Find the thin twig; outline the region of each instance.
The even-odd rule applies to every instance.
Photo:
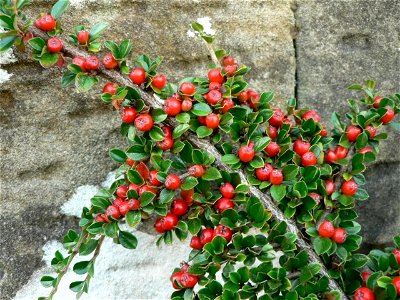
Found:
[[[213,49],[211,44],[210,44],[205,41],[204,41],[207,48],[210,54],[211,58],[211,59],[213,62],[217,67],[217,68],[221,68],[221,66],[220,62],[216,56],[214,49]]]

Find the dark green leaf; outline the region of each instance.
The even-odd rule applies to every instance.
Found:
[[[191,112],[197,116],[205,116],[209,115],[212,111],[210,107],[210,106],[205,103],[196,103],[193,107],[191,111]]]
[[[328,238],[324,238],[317,236],[313,241],[313,245],[315,250],[318,255],[320,255],[329,251],[329,250],[332,245],[332,241]]]
[[[126,221],[130,227],[136,227],[137,224],[140,223],[141,219],[141,212],[138,210],[134,210],[136,211],[129,211],[126,216]]]
[[[271,190],[270,188],[271,195],[274,200],[279,202],[280,201],[285,197],[286,193],[286,186],[282,185],[272,185]]]
[[[128,249],[135,249],[137,246],[137,239],[132,233],[120,230],[118,236],[120,244],[124,247]]]
[[[115,149],[111,149],[109,152],[110,157],[115,161],[119,163],[124,163],[126,161],[127,157],[124,151],[120,149],[114,148]]]
[[[52,8],[51,13],[51,14],[56,20],[60,18],[61,16],[68,7],[69,5],[69,1],[67,0],[58,0],[54,5]]]

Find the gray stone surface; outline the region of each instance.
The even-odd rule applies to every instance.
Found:
[[[318,108],[322,117],[327,123],[333,111],[339,111],[343,116],[347,109],[346,99],[358,96],[345,88],[352,83],[361,83],[369,78],[378,81],[378,88],[384,96],[400,91],[400,23],[398,17],[400,13],[400,0],[351,0],[341,1],[299,0],[295,9],[296,26],[298,31],[296,42],[297,66],[297,93],[300,105]],[[368,244],[382,245],[389,242],[394,233],[400,234],[400,193],[398,187],[399,182],[400,142],[400,134],[390,130],[389,140],[383,142],[380,154],[377,161],[365,175],[368,182],[366,187],[370,194],[370,200],[359,205],[359,214],[363,216],[360,222],[366,226],[364,241]]]

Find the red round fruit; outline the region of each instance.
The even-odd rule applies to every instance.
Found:
[[[133,166],[135,163],[135,161],[129,158],[128,159],[127,157],[126,162],[129,166]]]
[[[181,111],[182,110],[182,106],[181,102],[174,97],[167,98],[164,104],[164,111],[170,116],[174,116],[178,115]]]
[[[276,185],[280,185],[283,181],[283,174],[281,170],[277,169],[273,169],[271,172],[270,176],[270,180],[271,184]]]
[[[193,176],[196,177],[200,177],[204,175],[205,171],[204,167],[201,165],[193,165],[188,169],[188,173]]]
[[[129,210],[138,210],[140,208],[141,204],[139,200],[135,199],[130,199],[126,202],[128,203]]]
[[[196,91],[196,87],[190,82],[183,82],[180,87],[180,91],[185,95],[192,96]]]
[[[312,145],[308,142],[301,140],[296,140],[293,145],[293,151],[297,153],[300,157],[301,156],[307,152],[308,152],[311,146]]]
[[[254,109],[256,108],[256,106],[255,104],[259,102],[260,98],[260,94],[253,90],[248,90],[247,93],[249,106]]]
[[[350,142],[355,142],[358,136],[361,134],[362,130],[359,127],[352,125],[347,128],[347,137]]]
[[[157,75],[152,78],[152,80],[151,85],[155,88],[161,90],[166,86],[167,80],[165,75]]]
[[[134,69],[133,69],[129,75],[130,78],[133,83],[137,85],[140,85],[146,82],[146,73],[144,69],[139,67],[138,67]]]
[[[113,201],[113,205],[118,206],[116,207],[120,207],[120,205],[121,205],[126,202],[126,201],[121,198],[117,197],[119,198],[117,198]]]
[[[226,74],[226,76],[230,77],[234,76],[235,72],[236,72],[237,66],[235,65],[230,65],[223,67],[223,68]]]
[[[191,110],[193,106],[192,100],[189,98],[187,98],[183,100],[181,106],[182,111],[187,112]]]
[[[323,137],[327,136],[328,135],[328,131],[324,128],[320,131],[319,135]]]
[[[174,145],[173,139],[169,137],[166,137],[163,141],[157,142],[157,146],[161,149],[164,150],[168,150],[172,148],[173,148],[173,143]]]
[[[380,101],[381,101],[383,97],[381,96],[376,96],[374,100],[373,107],[375,108],[379,108]]]
[[[193,236],[190,242],[190,247],[197,250],[201,250],[203,247],[203,243],[202,245],[200,237],[194,236]]]
[[[361,149],[360,148],[359,153],[364,154],[369,152],[373,152],[374,150],[373,149],[368,147],[365,147]]]
[[[167,214],[164,218],[163,226],[164,230],[168,231],[169,230],[173,229],[177,224],[178,222],[178,218],[175,214],[171,213],[167,213]]]
[[[181,285],[185,288],[192,288],[196,285],[198,281],[198,277],[195,275],[184,272],[181,277],[180,281]]]
[[[49,15],[43,15],[38,21],[39,23],[37,24],[41,27],[37,27],[45,31],[51,31],[55,29],[56,27],[56,21],[53,16]]]
[[[109,53],[104,56],[102,61],[105,68],[108,69],[113,69],[117,67],[118,66],[118,62],[111,53]]]
[[[220,121],[219,115],[218,115],[214,113],[210,113],[207,117],[206,115],[205,123],[206,121],[206,126],[209,128],[214,129],[218,128]]]
[[[179,188],[180,188],[181,184],[181,180],[177,175],[173,174],[168,174],[165,181],[165,186],[166,188],[171,190],[175,190]]]
[[[274,157],[279,153],[280,149],[280,145],[278,143],[274,142],[270,142],[266,147],[264,150],[267,154],[270,157]]]
[[[375,300],[375,296],[373,291],[366,287],[359,287],[355,292],[353,298],[353,300]]]
[[[141,186],[133,183],[130,183],[128,187],[128,190],[133,190],[137,192],[138,193]]]
[[[369,272],[363,271],[365,272],[361,272],[361,277],[364,283],[364,287],[365,285],[365,284],[370,276],[371,276],[371,273]]]
[[[312,152],[306,152],[306,153],[302,155],[301,159],[301,163],[304,167],[316,165],[317,161],[316,155]]]
[[[267,130],[266,131],[266,132],[271,139],[273,140],[277,138],[278,132],[277,128],[273,126],[268,126]]]
[[[336,152],[332,150],[328,150],[324,158],[327,163],[333,163],[337,161],[338,159]]]
[[[181,190],[180,194],[189,206],[191,206],[193,202],[194,189],[193,188],[189,190]]]
[[[318,193],[312,192],[311,192],[307,195],[310,197],[318,204],[320,203],[320,199],[321,197]]]
[[[221,73],[220,69],[211,69],[208,73],[208,78],[210,82],[217,82],[221,84],[224,82],[224,77]]]
[[[334,235],[335,229],[333,223],[327,220],[326,220],[322,222],[318,229],[318,233],[320,237],[326,238],[330,238]]]
[[[135,108],[131,107],[124,107],[122,111],[121,118],[123,123],[134,124],[136,118],[138,114]]]
[[[101,222],[102,223],[106,222],[104,218],[103,219],[103,214],[99,214],[95,216],[95,221],[97,222]]]
[[[165,218],[163,217],[161,217],[156,220],[154,225],[155,229],[158,233],[164,233],[166,231],[163,226],[163,225]]]
[[[100,64],[100,62],[98,58],[94,56],[90,56],[92,57],[87,58],[84,63],[84,66],[86,70],[97,70],[99,68]]]
[[[303,120],[313,119],[315,123],[316,121],[318,124],[321,120],[321,119],[318,113],[314,110],[310,110],[310,111],[305,112],[302,117]]]
[[[221,100],[222,96],[221,92],[217,90],[211,90],[206,94],[204,96],[205,100],[206,98],[207,103],[211,105],[215,105]]]
[[[147,113],[142,113],[144,114],[139,114],[136,118],[134,122],[135,126],[139,131],[143,131],[145,132],[149,131],[153,128],[154,122],[151,115]]]
[[[156,186],[160,186],[164,183],[160,182],[157,178],[157,175],[159,171],[157,170],[152,170],[151,172],[150,170],[149,177],[149,181],[148,181],[151,185]]]
[[[342,194],[349,196],[353,196],[357,191],[358,187],[354,180],[348,180],[350,181],[346,181],[343,183],[341,188]]]
[[[248,91],[244,91],[240,92],[237,96],[237,98],[240,102],[244,102],[243,103],[248,101],[249,96],[247,92]]]
[[[116,219],[120,218],[121,214],[117,206],[111,205],[109,206],[108,206],[106,211],[107,215],[112,217],[112,218]]]
[[[51,37],[47,42],[47,47],[50,53],[56,53],[60,52],[63,47],[62,41],[59,39],[55,37]]]
[[[165,137],[168,138],[172,138],[172,130],[169,126],[163,125],[161,128]]]
[[[171,276],[171,280],[173,287],[173,288],[178,289],[182,289],[181,279],[183,274],[185,274],[181,271],[175,273]]]
[[[204,126],[205,126],[205,116],[198,116],[197,119],[200,124]]]
[[[269,124],[276,127],[280,127],[285,116],[283,111],[279,109],[274,109],[274,112],[272,116],[269,120]]]
[[[231,199],[227,198],[221,198],[214,204],[214,208],[220,213],[228,209],[233,209],[235,206],[234,202]]]
[[[332,237],[332,240],[338,244],[342,244],[346,241],[347,233],[345,229],[341,228],[336,228]]]
[[[235,197],[235,190],[234,186],[230,183],[228,182],[224,182],[220,187],[220,191],[223,197],[231,199]]]
[[[249,162],[254,159],[255,153],[254,149],[252,146],[248,145],[243,145],[245,146],[240,147],[238,153],[239,159],[243,162]]]
[[[186,214],[188,211],[188,206],[186,202],[184,200],[180,199],[177,199],[173,201],[171,205],[171,213],[172,213],[178,216],[182,216]]]
[[[119,186],[116,190],[116,194],[118,197],[123,199],[126,198],[126,194],[128,191],[128,186],[124,185]]]
[[[224,56],[222,60],[222,65],[224,66],[233,65],[235,64],[235,60],[234,57],[229,55],[230,56]]]
[[[392,252],[395,257],[397,262],[399,265],[400,267],[400,250],[398,249],[394,249],[393,252]]]
[[[218,91],[220,90],[222,85],[220,84],[222,83],[216,82],[210,82],[209,84],[209,88],[210,92],[212,90],[218,90]]]
[[[255,171],[255,174],[258,180],[263,181],[268,181],[270,178],[271,173],[273,169],[272,165],[270,164],[265,164],[265,166],[261,168],[257,168]]]
[[[129,205],[127,201],[125,201],[119,205],[118,208],[121,215],[124,216],[128,213],[130,209],[129,210]]]
[[[391,122],[393,120],[394,116],[395,115],[394,110],[389,107],[386,107],[386,111],[387,110],[385,114],[381,117],[381,121],[383,124],[387,124]]]
[[[86,45],[89,40],[89,32],[85,30],[82,30],[77,33],[77,39],[80,45]]]
[[[331,195],[335,190],[335,186],[334,182],[330,179],[328,179],[328,181],[327,179],[325,183],[326,185],[326,191],[328,195]]]
[[[228,112],[231,108],[233,108],[235,104],[232,99],[228,98],[226,98],[224,99],[223,100],[221,104],[222,106],[221,110],[223,114],[224,113]]]
[[[211,242],[214,236],[214,229],[210,228],[206,228],[202,230],[200,236],[200,240],[203,245],[207,244],[207,243]]]
[[[349,150],[345,148],[339,145],[337,147],[336,145],[335,152],[337,156],[337,159],[342,159],[346,158],[348,151]]]
[[[365,127],[365,132],[366,130],[369,134],[369,137],[372,138],[374,138],[376,135],[376,131],[377,131],[375,127],[371,125],[369,125]]]
[[[150,192],[156,195],[158,194],[158,190],[154,187],[148,185],[144,185],[140,187],[138,191],[138,195],[140,196],[145,192]]]
[[[74,57],[72,61],[72,64],[78,65],[82,70],[84,73],[86,70],[84,65],[85,61],[85,58],[78,56],[76,57]]]
[[[216,227],[214,231],[214,236],[220,236],[224,238],[228,243],[231,241],[233,233],[231,229],[228,227],[221,224],[217,226]]]
[[[398,276],[394,278],[393,277],[392,284],[396,287],[397,295],[400,296],[400,276]]]
[[[118,86],[117,84],[110,82],[106,84],[105,84],[103,88],[103,93],[108,93],[112,95],[114,95],[116,93]]]

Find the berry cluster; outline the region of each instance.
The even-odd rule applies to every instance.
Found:
[[[337,228],[334,227],[333,223],[327,220],[326,220],[321,223],[321,224],[318,229],[318,233],[320,237],[326,238],[330,238],[335,242],[338,244],[343,244],[346,240],[346,238],[347,234],[345,229],[339,227]]]

